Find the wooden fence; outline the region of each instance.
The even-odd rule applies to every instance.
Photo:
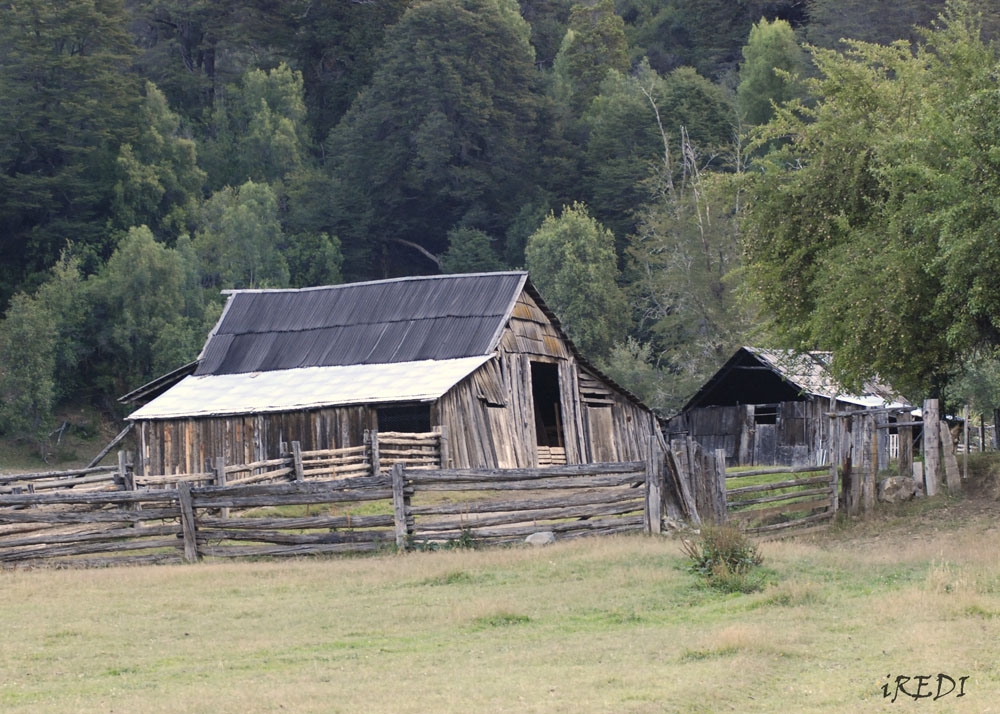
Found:
[[[431,469],[404,463],[416,454],[396,454],[388,472],[322,480],[309,463],[335,460],[349,455],[299,451],[293,446],[292,466],[268,462],[252,469],[269,469],[222,484],[197,485],[212,474],[188,474],[172,483],[159,482],[145,486],[131,484],[129,470],[113,492],[76,489],[0,494],[0,566],[43,562],[74,566],[191,561],[204,557],[272,556],[373,551],[382,548],[411,548],[458,540],[470,543],[509,543],[539,531],[551,531],[559,538],[638,531],[659,532],[664,499],[663,462],[654,453],[648,461],[505,470],[473,469]],[[250,482],[279,475],[293,479],[283,483]],[[214,476],[241,474],[222,463]],[[302,513],[287,516],[288,506],[306,506]]]
[[[686,492],[698,516],[696,520],[709,523],[735,522],[751,533],[766,533],[810,526],[832,518],[838,510],[838,472],[835,465],[829,464],[814,466],[785,466],[726,473],[726,451],[719,448],[710,453],[691,437],[670,440],[667,475],[672,472],[682,494]],[[727,489],[727,480],[756,476],[786,473],[791,474],[817,474],[775,482]]]
[[[801,528],[832,519],[838,511],[839,495],[839,477],[836,465],[828,464],[818,466],[778,467],[737,472],[726,474],[729,479],[778,474],[816,474],[776,482],[726,489],[728,520],[741,524],[748,533],[761,534]],[[774,523],[765,522],[776,517],[781,519]]]

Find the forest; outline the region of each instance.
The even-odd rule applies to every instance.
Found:
[[[666,416],[741,344],[835,351],[835,372],[849,386],[878,374],[913,399],[934,395],[987,410],[1000,403],[1000,50],[1000,8],[983,0],[441,0],[0,0],[0,435],[27,440],[44,439],[61,404],[86,403],[119,418],[118,396],[195,358],[230,289],[298,287],[404,275],[525,268],[583,354]]]

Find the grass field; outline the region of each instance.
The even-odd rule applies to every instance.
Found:
[[[433,552],[346,559],[312,559],[73,571],[0,571],[0,711],[7,712],[769,712],[816,712],[922,710],[968,712],[1000,711],[1000,506],[991,498],[952,501],[941,497],[886,511],[866,523],[840,524],[807,538],[762,544],[769,584],[761,593],[725,595],[706,588],[685,569],[677,541],[645,537],[585,539],[544,548]],[[967,677],[964,697],[888,703],[881,690],[888,677],[941,673]]]

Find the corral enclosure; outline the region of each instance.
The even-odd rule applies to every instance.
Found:
[[[373,439],[373,463],[362,463],[356,449],[304,451],[293,441],[293,453],[281,459],[227,466],[220,458],[214,472],[152,477],[137,476],[122,453],[117,468],[0,477],[0,564],[37,563],[76,566],[196,561],[202,557],[279,556],[327,553],[356,553],[454,543],[512,543],[544,530],[560,539],[636,531],[659,532],[663,508],[669,504],[673,516],[681,516],[667,492],[662,457],[645,461],[502,470],[429,468],[430,446],[397,433]],[[403,457],[392,455],[402,447],[409,453]]]

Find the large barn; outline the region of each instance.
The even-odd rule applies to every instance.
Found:
[[[831,428],[828,412],[901,406],[906,403],[890,388],[878,382],[867,383],[860,394],[850,394],[833,379],[828,366],[832,357],[830,352],[799,353],[789,350],[772,350],[743,346],[687,401],[680,413],[667,421],[667,432],[687,433],[708,450],[725,449],[727,463],[743,465],[800,465],[823,462],[829,457]]]
[[[197,361],[123,397],[124,401],[143,405],[128,417],[136,425],[141,475],[199,472],[219,456],[237,465],[277,457],[295,440],[306,450],[360,446],[371,432],[441,432],[441,465],[455,467],[530,467],[542,464],[640,460],[659,425],[653,413],[633,396],[603,376],[576,352],[524,272],[415,277],[294,290],[233,290]]]

